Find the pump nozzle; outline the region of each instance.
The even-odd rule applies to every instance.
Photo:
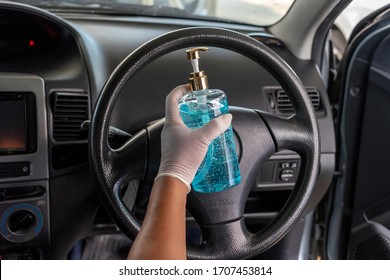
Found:
[[[199,52],[202,51],[208,51],[208,47],[197,47],[199,48],[195,48],[187,50],[186,51],[187,55],[187,59],[190,60],[193,68],[193,72],[190,74],[189,81],[192,88],[192,90],[198,90],[207,89],[208,87],[208,82],[207,77],[204,72],[199,70],[199,61],[200,57]]]

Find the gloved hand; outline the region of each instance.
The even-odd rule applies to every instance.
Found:
[[[163,176],[170,176],[175,177],[185,183],[189,193],[191,189],[190,185],[198,169],[206,154],[209,145],[213,140],[227,129],[231,122],[232,118],[231,114],[225,114],[214,119],[202,127],[195,129],[188,128],[184,123],[179,113],[178,102],[180,98],[188,92],[188,85],[183,85],[175,88],[166,98],[166,118],[161,137],[161,161],[159,171],[155,180]]]

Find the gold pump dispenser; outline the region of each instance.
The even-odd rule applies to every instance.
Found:
[[[191,74],[190,72],[189,81],[192,91],[196,91],[200,90],[207,89],[209,88],[207,76],[204,71],[200,71],[199,68],[199,61],[200,57],[199,52],[202,51],[208,51],[208,47],[199,47],[187,50],[186,51],[187,55],[187,59],[190,60],[193,68],[193,72]]]

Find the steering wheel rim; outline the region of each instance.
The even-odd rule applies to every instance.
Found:
[[[140,223],[129,212],[120,197],[120,187],[132,179],[146,178],[148,169],[148,142],[152,134],[157,135],[162,127],[162,121],[148,128],[142,130],[120,149],[114,150],[109,147],[108,139],[109,124],[114,107],[124,85],[134,74],[145,66],[163,55],[179,49],[200,45],[204,45],[228,49],[244,55],[262,66],[275,77],[288,94],[296,110],[296,114],[289,118],[283,118],[258,111],[232,107],[234,129],[241,127],[243,135],[250,131],[252,140],[261,137],[262,142],[267,143],[268,147],[257,147],[258,154],[252,153],[250,161],[252,165],[244,175],[244,182],[238,186],[220,193],[207,195],[191,192],[188,198],[190,212],[201,221],[202,232],[206,240],[201,247],[188,248],[188,259],[237,259],[248,258],[269,249],[288,232],[303,213],[315,184],[319,168],[319,134],[314,110],[304,87],[294,71],[276,54],[266,46],[247,36],[230,30],[215,28],[187,28],[165,34],[150,41],[140,47],[123,60],[106,82],[98,99],[91,122],[89,151],[92,170],[97,182],[97,188],[107,209],[121,230],[130,237],[135,237],[140,229]],[[301,171],[297,179],[295,188],[285,206],[274,220],[263,230],[255,234],[249,233],[246,229],[243,217],[243,206],[256,176],[256,168],[275,152],[284,149],[296,151],[302,158]],[[248,130],[246,122],[257,125]],[[209,214],[217,208],[217,214],[211,218]],[[242,161],[239,168],[243,169]],[[225,219],[224,212],[228,213]],[[218,200],[217,206],[213,205]]]

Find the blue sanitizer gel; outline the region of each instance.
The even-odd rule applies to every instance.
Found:
[[[193,189],[197,192],[204,193],[219,192],[240,184],[241,177],[236,152],[232,128],[230,127],[224,133],[219,136],[210,144],[205,157],[198,170],[192,183]],[[202,126],[211,120],[220,115],[229,113],[228,103],[225,93],[219,90],[202,89],[198,91],[193,91],[181,98],[179,102],[179,107],[181,116],[185,124],[190,128],[197,128]]]

